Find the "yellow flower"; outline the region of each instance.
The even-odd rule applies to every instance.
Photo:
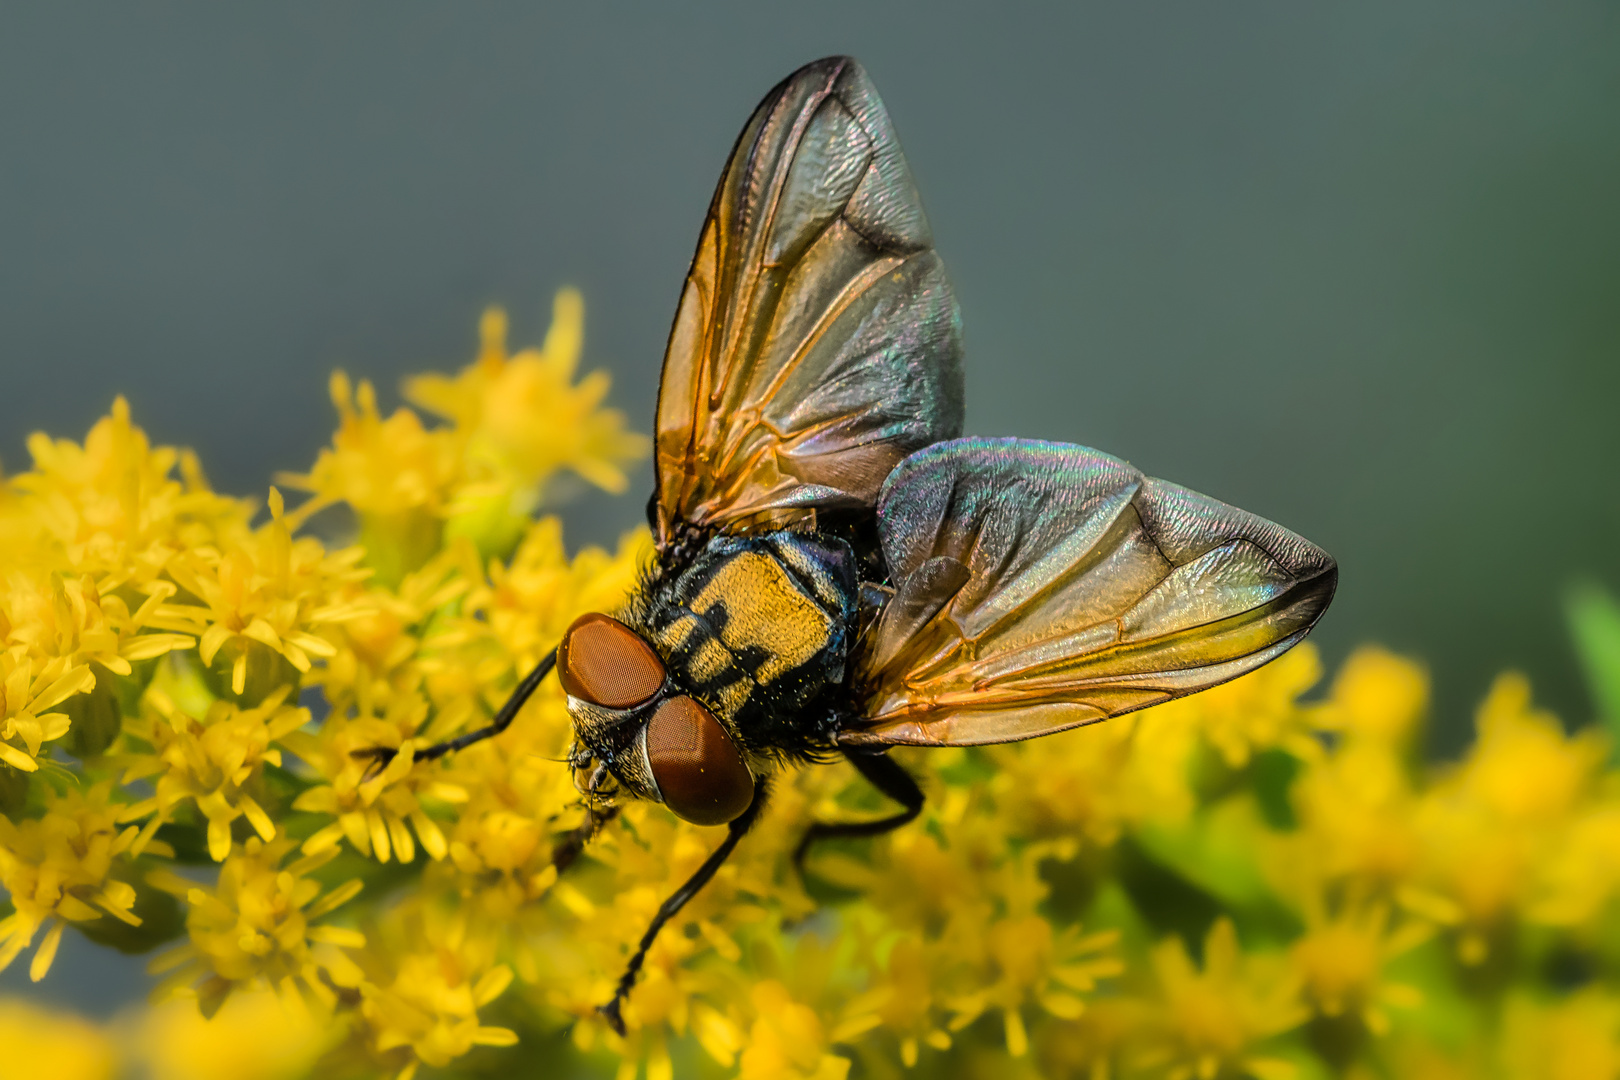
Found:
[[[57,572],[42,580],[13,570],[0,585],[0,630],[4,651],[0,658],[0,739],[21,741],[22,747],[0,741],[0,759],[24,771],[35,771],[41,744],[64,737],[71,728],[70,715],[77,711],[83,723],[90,720],[82,698],[103,683],[104,697],[110,702],[117,694],[116,682],[133,674],[132,661],[150,660],[173,649],[193,646],[194,638],[182,634],[142,632],[175,587],[168,582],[150,582],[143,588],[149,594],[132,615],[122,595],[102,596],[90,575],[73,577]],[[100,753],[116,734],[117,714],[113,712],[102,731],[81,731],[71,747],[81,757]]]
[[[155,777],[155,796],[126,810],[125,820],[154,815],[143,829],[143,838],[152,836],[182,802],[191,801],[208,821],[207,837],[210,856],[219,863],[231,852],[231,823],[244,815],[263,841],[273,840],[277,831],[268,813],[250,793],[265,764],[282,766],[281,751],[271,745],[310,721],[309,710],[284,705],[291,687],[284,685],[252,709],[224,701],[213,701],[202,721],[185,714],[160,690],[154,687],[145,698],[156,716],[125,728],[152,746],[151,754],[128,754],[122,783]]]
[[[1170,938],[1155,947],[1150,958],[1160,994],[1154,1021],[1159,1030],[1153,1047],[1141,1056],[1141,1064],[1161,1068],[1171,1080],[1211,1080],[1225,1076],[1253,1076],[1265,1080],[1293,1076],[1293,1068],[1285,1061],[1255,1053],[1258,1043],[1299,1025],[1307,1016],[1299,1002],[1297,977],[1267,955],[1242,955],[1232,922],[1224,917],[1216,921],[1205,940],[1202,971],[1194,966],[1180,938]]]
[[[357,603],[354,616],[332,626],[328,635],[335,653],[313,672],[307,683],[322,689],[334,716],[355,720],[409,712],[421,698],[424,682],[420,668],[421,634],[430,627],[438,627],[462,602],[481,572],[471,545],[459,544],[429,560],[423,567],[405,575],[394,589],[371,586]],[[409,737],[415,727],[402,729],[398,738]]]
[[[314,1013],[268,988],[238,991],[211,1017],[204,1017],[190,999],[172,999],[142,1012],[131,1038],[130,1058],[144,1067],[146,1075],[170,1080],[296,1080],[313,1075],[315,1063],[341,1033],[324,1013]]]
[[[116,734],[119,680],[132,676],[131,664],[194,644],[194,638],[167,625],[160,607],[177,591],[174,582],[162,579],[170,559],[190,545],[208,542],[217,530],[246,517],[245,506],[209,492],[194,457],[171,448],[150,446],[144,433],[131,424],[127,403],[119,397],[111,413],[93,426],[83,446],[37,434],[28,440],[36,468],[0,484],[0,539],[5,555],[5,576],[0,582],[0,634],[5,652],[5,702],[0,714],[0,758],[25,772],[34,770],[40,745],[68,734],[70,714],[90,723],[93,709],[102,709],[91,726],[107,730],[82,730],[70,746],[80,757],[100,753]],[[100,705],[87,705],[83,697],[97,688]],[[171,477],[178,465],[184,481]]]
[[[962,1030],[990,1007],[1001,1011],[1007,1052],[1016,1059],[1027,1053],[1029,1045],[1024,1009],[1032,1004],[1054,1017],[1068,1021],[1082,1015],[1086,1005],[1080,995],[1094,989],[1098,979],[1120,974],[1124,968],[1112,951],[1119,935],[1111,930],[1084,936],[1076,924],[1058,930],[1035,909],[1049,891],[1038,870],[1045,858],[1073,854],[1061,845],[1034,844],[1007,857],[997,873],[987,873],[1001,916],[986,922],[984,911],[978,907],[961,909],[936,942],[946,959],[934,965],[945,987],[973,987],[953,992],[946,1002],[952,1011],[951,1030]]]
[[[348,503],[360,522],[359,546],[384,583],[393,584],[428,560],[440,545],[445,508],[462,469],[458,436],[449,429],[426,429],[415,412],[401,407],[385,420],[379,414],[373,385],[362,379],[356,394],[347,376],[339,370],[330,379],[330,397],[341,418],[331,449],[323,449],[309,474],[278,474],[277,481],[315,496],[297,511],[302,520],[332,503]]]
[[[1355,881],[1368,891],[1390,896],[1410,883],[1419,870],[1423,854],[1422,841],[1414,821],[1415,799],[1405,765],[1390,744],[1381,741],[1348,739],[1302,771],[1290,794],[1301,827],[1285,844],[1279,876],[1291,880],[1294,892],[1307,893],[1321,881]]]
[[[1620,805],[1610,800],[1581,814],[1557,835],[1547,839],[1538,862],[1535,897],[1527,913],[1534,921],[1557,927],[1578,928],[1587,940],[1601,932],[1611,901],[1620,894]]]
[[[397,1063],[402,1059],[396,1052],[408,1047],[411,1055],[401,1075],[412,1076],[418,1062],[440,1067],[476,1046],[514,1046],[518,1037],[509,1029],[479,1024],[478,1010],[501,995],[513,979],[510,968],[494,962],[491,940],[471,931],[466,918],[444,918],[420,906],[410,904],[372,932],[373,938],[387,949],[371,948],[360,958],[368,976],[360,985],[362,1011],[372,1049]]]
[[[1620,1003],[1608,992],[1590,988],[1554,1002],[1537,1002],[1523,994],[1515,994],[1508,1003],[1501,1032],[1499,1052],[1503,1076],[1521,1080],[1607,1080],[1620,1074]]]
[[[486,724],[516,684],[557,644],[567,626],[583,611],[616,611],[635,584],[651,550],[649,533],[641,527],[625,534],[614,553],[589,546],[570,559],[564,549],[560,521],[550,516],[530,524],[509,565],[490,564],[488,575],[462,569],[465,596],[458,598],[457,613],[445,612],[420,644],[417,667],[436,712],[430,741]],[[554,680],[547,681],[504,739],[520,739],[525,751],[557,758],[565,754],[573,731]]]
[[[739,1080],[844,1080],[851,1065],[849,1059],[830,1053],[826,1032],[814,1011],[793,999],[781,983],[767,980],[756,983],[749,993],[755,1016],[739,1060]]]
[[[168,617],[188,624],[199,633],[199,656],[205,668],[219,667],[230,675],[220,690],[253,703],[311,669],[311,657],[330,657],[336,649],[317,629],[362,614],[366,607],[341,593],[370,574],[356,565],[364,554],[356,547],[330,554],[312,537],[294,538],[279,492],[271,488],[269,502],[272,520],[258,530],[242,530],[221,540],[221,547],[201,546],[177,556],[169,562],[168,573],[196,602],[166,603],[159,611]]]
[[[506,355],[506,314],[497,307],[486,312],[480,327],[482,340],[479,358],[454,378],[431,375],[406,380],[405,395],[416,404],[449,420],[467,437],[468,485],[460,494],[464,501],[486,496],[493,480],[497,491],[535,491],[528,508],[538,499],[538,486],[559,469],[568,468],[604,490],[621,493],[629,484],[621,465],[645,457],[651,445],[645,436],[626,432],[623,413],[600,406],[611,384],[606,372],[594,372],[574,385],[583,338],[584,301],[575,289],[563,289],[555,297],[552,323],[541,349]]]
[[[132,909],[137,895],[132,885],[114,876],[122,856],[136,839],[136,827],[117,828],[123,807],[112,800],[112,784],[103,782],[84,792],[74,789],[48,799],[42,819],[15,821],[0,816],[0,880],[10,895],[15,911],[0,922],[0,969],[6,968],[46,922],[51,925],[33,960],[29,974],[35,982],[43,978],[53,961],[66,923],[90,921],[108,914],[132,926],[141,922]]]
[[[1566,738],[1555,717],[1531,708],[1528,682],[1518,674],[1499,676],[1477,714],[1479,739],[1463,763],[1427,791],[1413,818],[1425,848],[1424,875],[1428,888],[1456,906],[1450,921],[1460,921],[1459,953],[1466,962],[1477,963],[1488,955],[1491,937],[1504,931],[1511,916],[1524,913],[1535,905],[1541,854],[1592,792],[1607,752],[1606,740],[1591,730]]]
[[[438,517],[461,470],[455,434],[448,429],[426,429],[417,415],[408,408],[398,408],[386,420],[381,417],[372,383],[362,379],[357,392],[346,374],[338,370],[329,381],[329,396],[340,417],[332,447],[321,451],[312,470],[303,476],[287,474],[278,479],[290,486],[314,493],[321,504],[346,501],[360,515],[390,519],[418,511]]]
[[[1306,642],[1259,670],[1199,694],[1157,707],[1145,722],[1163,723],[1167,717],[1194,716],[1199,729],[1229,767],[1242,768],[1255,752],[1279,747],[1305,760],[1318,754],[1321,746],[1313,736],[1318,721],[1311,710],[1301,708],[1295,700],[1321,678],[1321,663],[1313,644]]]
[[[432,557],[446,535],[471,537],[482,552],[504,554],[521,533],[528,515],[540,505],[555,474],[567,468],[607,491],[623,491],[628,482],[621,466],[648,454],[650,440],[626,431],[623,414],[601,406],[610,384],[606,373],[596,372],[574,384],[583,334],[583,303],[576,291],[564,289],[556,298],[554,318],[543,348],[507,357],[505,313],[492,307],[482,319],[480,356],[457,376],[425,375],[406,380],[406,398],[451,422],[448,427],[426,428],[415,412],[402,408],[382,420],[371,384],[362,381],[357,395],[341,372],[332,379],[331,393],[342,422],[331,449],[323,451],[309,474],[284,474],[281,481],[316,496],[301,512],[306,515],[334,502],[348,502],[360,519],[360,541],[382,580],[392,585]]]
[[[1136,1075],[1129,1067],[1131,1045],[1148,1023],[1144,1003],[1130,998],[1110,998],[1093,1002],[1080,1017],[1064,1023],[1047,1025],[1041,1032],[1038,1050],[1042,1078],[1073,1078],[1077,1080],[1106,1080],[1117,1075]]]
[[[548,515],[530,525],[509,564],[491,563],[488,580],[477,582],[467,597],[468,622],[460,625],[463,637],[441,637],[434,643],[441,648],[450,647],[481,634],[509,656],[515,680],[523,675],[558,643],[565,629],[581,612],[618,610],[637,583],[653,552],[649,530],[639,526],[622,535],[614,552],[592,546],[581,549],[571,560],[565,553],[561,521]]]
[[[1569,738],[1554,715],[1532,708],[1529,681],[1515,672],[1497,677],[1477,716],[1478,738],[1456,780],[1459,796],[1475,802],[1498,819],[1540,824],[1560,820],[1588,792],[1608,754],[1607,739],[1590,727]]]
[[[12,566],[31,561],[36,567],[92,574],[104,595],[131,581],[139,586],[158,578],[171,555],[193,544],[206,543],[218,528],[247,518],[247,505],[212,493],[193,454],[170,447],[152,447],[143,431],[132,425],[127,401],[118,397],[109,415],[93,425],[82,448],[69,440],[53,440],[38,432],[27,440],[35,469],[12,478],[6,486],[9,498],[0,500],[0,537],[5,539]]]
[[[5,717],[0,726],[0,759],[8,765],[25,773],[38,770],[37,758],[44,743],[58,739],[67,734],[71,722],[66,712],[50,711],[73,695],[87,692],[95,685],[95,677],[88,664],[72,667],[68,657],[59,658],[41,667],[34,664],[23,654],[10,650],[0,655],[0,691],[4,696]],[[12,740],[21,741],[20,748]]]
[[[1304,995],[1319,1015],[1330,1017],[1357,1015],[1371,1032],[1383,1036],[1390,1028],[1384,1005],[1410,1009],[1421,1003],[1421,995],[1413,987],[1385,980],[1383,969],[1388,962],[1421,943],[1432,931],[1425,925],[1409,920],[1391,926],[1391,906],[1386,902],[1347,903],[1331,917],[1320,899],[1308,907],[1306,933],[1291,946],[1290,955],[1303,984]]]
[[[1131,768],[1135,758],[1135,717],[1123,722],[1054,736],[1041,752],[1031,753],[1028,744],[1009,744],[987,747],[982,752],[996,768],[989,787],[1019,834],[1035,837],[1082,837],[1100,847],[1110,846],[1133,816],[1134,805],[1127,788],[1137,778]]]
[[[309,837],[302,847],[307,856],[334,854],[344,838],[360,853],[384,863],[395,857],[404,864],[414,860],[418,840],[433,860],[443,858],[448,848],[442,831],[425,810],[420,799],[425,795],[450,804],[466,802],[466,789],[444,781],[435,769],[415,769],[413,759],[418,742],[409,738],[397,743],[397,731],[384,720],[342,725],[324,739],[287,737],[288,746],[324,774],[334,774],[331,783],[311,787],[296,798],[294,809],[333,816],[336,820]],[[359,753],[374,747],[398,745],[398,753],[383,770],[375,770],[373,761]],[[420,723],[426,703],[405,722],[413,726]]]
[[[567,769],[558,768],[557,756],[518,752],[503,754],[501,748],[490,747],[476,753],[476,761],[459,762],[452,775],[472,777],[468,765],[479,765],[477,786],[469,786],[469,800],[460,807],[449,835],[448,851],[451,862],[462,876],[455,888],[491,914],[498,910],[508,919],[518,918],[522,907],[547,891],[558,877],[551,866],[555,838],[583,824],[585,812]]]
[[[163,869],[147,876],[150,883],[187,900],[189,942],[157,957],[150,966],[153,973],[174,972],[164,984],[170,993],[193,992],[208,1016],[217,1010],[234,988],[269,986],[291,1001],[305,994],[329,1007],[335,1002],[334,988],[356,988],[360,972],[343,950],[363,947],[365,939],[358,931],[318,922],[361,891],[358,878],[323,894],[321,883],[307,876],[332,859],[335,850],[283,863],[296,844],[280,836],[267,844],[254,837],[223,862],[215,888],[204,888]]]
[[[936,972],[948,958],[939,948],[932,948],[919,937],[908,935],[893,943],[889,950],[887,961],[875,974],[874,982],[886,992],[872,1004],[881,1025],[899,1037],[901,1062],[909,1069],[917,1064],[921,1043],[941,1051],[949,1049],[954,1040],[941,1022],[942,1005]],[[876,942],[867,942],[864,947],[874,949]]]
[[[1406,747],[1427,712],[1429,692],[1428,675],[1418,664],[1376,646],[1365,646],[1355,650],[1345,662],[1333,682],[1331,699],[1323,708],[1327,724],[1350,738],[1367,738],[1398,747]]]
[[[6,1048],[0,1071],[0,1080],[115,1080],[118,1059],[113,1041],[108,1034],[89,1022],[72,1015],[48,1010],[30,1002],[14,999],[0,999],[0,1045]]]

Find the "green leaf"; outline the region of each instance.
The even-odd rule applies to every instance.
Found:
[[[1620,737],[1620,604],[1600,585],[1589,581],[1575,584],[1565,594],[1565,612],[1569,627],[1597,714],[1613,734]]]

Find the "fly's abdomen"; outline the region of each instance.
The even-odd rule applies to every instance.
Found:
[[[654,601],[650,630],[676,678],[705,700],[749,743],[778,746],[770,732],[785,723],[829,686],[843,682],[857,586],[853,551],[841,540],[809,534],[781,532],[760,536],[716,537],[686,571]]]

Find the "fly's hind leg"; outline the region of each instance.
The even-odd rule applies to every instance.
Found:
[[[802,864],[812,844],[820,840],[843,837],[866,837],[884,834],[905,825],[917,817],[925,801],[924,794],[911,775],[883,752],[874,753],[852,748],[842,748],[845,756],[864,778],[885,795],[905,807],[902,811],[887,817],[865,822],[834,823],[818,822],[812,824],[796,848],[793,856],[795,865],[802,872]]]

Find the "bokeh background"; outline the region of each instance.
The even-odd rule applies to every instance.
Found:
[[[220,490],[261,494],[275,470],[306,468],[334,425],[325,382],[334,365],[375,381],[390,403],[403,373],[465,363],[484,304],[507,305],[518,345],[539,337],[556,287],[576,283],[588,298],[586,364],[613,372],[615,401],[646,431],[668,322],[712,186],[737,130],[763,92],[800,63],[836,51],[860,56],[884,95],[914,169],[961,303],[968,347],[968,431],[1079,441],[1284,523],[1333,551],[1343,566],[1339,597],[1317,633],[1330,667],[1355,643],[1372,639],[1427,658],[1435,678],[1434,754],[1460,747],[1492,672],[1518,666],[1570,724],[1591,715],[1560,615],[1560,590],[1582,574],[1620,586],[1620,8],[1611,2],[1521,4],[1473,0],[1346,4],[709,4],[698,9],[610,4],[7,5],[0,31],[0,463],[19,469],[31,430],[78,438],[121,391],[154,439],[196,447]],[[103,1015],[140,991],[145,977],[70,935],[50,980],[27,991]],[[584,495],[569,511],[572,540],[606,542],[639,519],[641,499]],[[15,966],[0,989],[27,985]]]

